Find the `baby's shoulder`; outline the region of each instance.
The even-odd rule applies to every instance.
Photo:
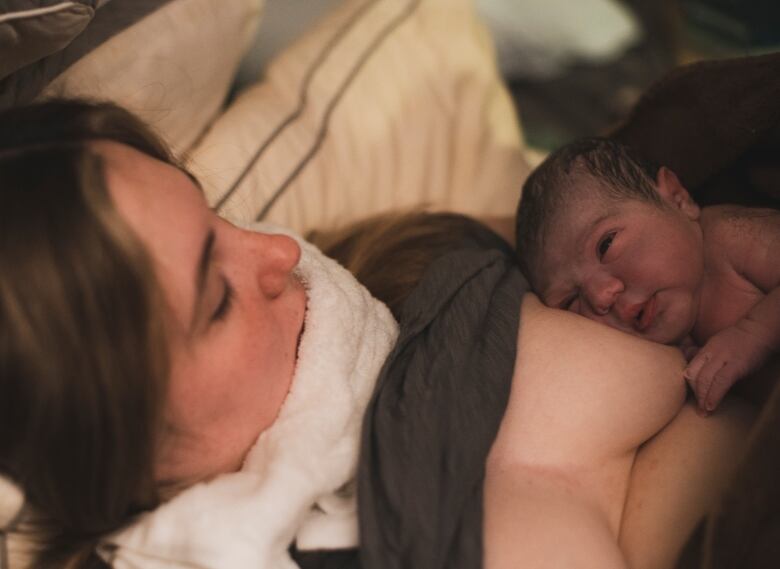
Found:
[[[780,238],[780,210],[768,208],[755,208],[729,204],[706,207],[702,209],[700,221],[705,243],[714,246],[720,251],[739,250],[745,247],[750,248],[759,243],[777,243]]]

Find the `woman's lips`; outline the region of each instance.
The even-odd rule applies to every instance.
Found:
[[[308,292],[306,287],[301,278],[295,276],[296,285],[303,291],[304,299],[303,312],[301,317],[300,326],[296,341],[295,354],[295,361],[298,362],[300,348],[306,327],[306,320],[308,309]]]
[[[637,328],[638,332],[644,332],[651,326],[655,318],[657,307],[657,296],[653,294],[647,302],[640,313]]]
[[[295,352],[295,357],[296,361],[298,360],[300,347],[303,335],[304,335],[305,331],[305,311],[304,313],[304,318],[298,335]]]

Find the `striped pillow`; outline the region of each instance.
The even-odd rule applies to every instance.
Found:
[[[245,90],[212,126],[190,155],[189,165],[205,186],[209,200],[219,213],[239,223],[265,219],[300,231],[337,224],[392,208],[402,208],[424,203],[479,215],[510,214],[515,210],[521,184],[528,171],[521,134],[512,104],[497,71],[492,43],[469,0],[347,0],[316,27],[271,61],[264,80]]]

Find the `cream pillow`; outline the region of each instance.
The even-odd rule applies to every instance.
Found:
[[[257,28],[265,0],[170,0],[140,21],[118,33],[75,63],[48,85],[41,97],[64,96],[83,96],[114,101],[134,112],[151,125],[165,138],[178,155],[186,152],[220,112],[239,64]]]
[[[492,43],[470,0],[347,0],[317,26],[271,62],[264,80],[245,90],[215,123],[190,154],[189,166],[204,184],[209,200],[223,216],[242,222],[264,219],[300,231],[336,224],[380,211],[423,203],[479,215],[513,215],[522,183],[529,170],[517,117],[506,89],[498,74]]]

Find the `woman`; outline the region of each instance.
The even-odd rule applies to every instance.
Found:
[[[41,547],[35,567],[85,567],[97,564],[94,548],[103,536],[123,526],[136,513],[153,508],[195,482],[239,470],[257,436],[274,425],[292,384],[307,305],[306,288],[293,270],[300,256],[300,244],[285,235],[248,232],[219,219],[209,210],[194,180],[174,164],[160,143],[126,113],[112,107],[60,102],[5,113],[0,119],[0,183],[4,206],[0,211],[0,319],[3,323],[0,357],[0,469],[23,488],[32,513],[25,523]],[[675,353],[544,307],[532,296],[524,294],[511,396],[486,464],[484,487],[484,557],[486,566],[562,566],[574,560],[584,567],[668,567],[695,523],[721,487],[745,427],[746,414],[734,407],[704,422],[683,404],[682,359]],[[400,239],[375,255],[386,260],[410,244]]]

